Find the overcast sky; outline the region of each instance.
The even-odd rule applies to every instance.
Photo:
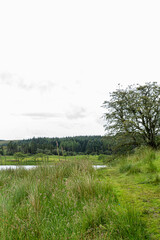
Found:
[[[57,0],[0,0],[0,139],[22,139],[36,137],[56,137],[86,135],[105,135],[102,118],[104,110],[101,106],[105,100],[109,98],[109,93],[116,89],[119,82],[124,86],[136,83],[142,84],[154,81],[160,82],[160,1],[124,0]]]

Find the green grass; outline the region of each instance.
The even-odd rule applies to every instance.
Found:
[[[140,213],[141,219],[145,221],[147,226],[148,231],[150,235],[150,239],[159,240],[160,238],[160,184],[160,152],[152,150],[152,149],[144,147],[136,150],[135,154],[130,155],[126,157],[121,157],[117,160],[117,164],[109,167],[107,169],[99,170],[99,176],[104,179],[112,185],[116,192],[121,202],[128,202],[129,205],[134,207]]]
[[[38,165],[46,163],[48,164],[52,164],[59,161],[71,160],[75,161],[76,160],[88,160],[94,164],[103,164],[103,161],[98,159],[98,156],[96,155],[83,155],[69,156],[63,157],[65,156],[50,155],[42,157],[36,157],[36,155],[32,155],[30,156],[26,156],[22,161],[18,161],[13,157],[15,156],[0,156],[0,165]]]
[[[5,240],[14,239],[18,240],[29,239],[54,239],[58,240],[69,239],[77,240],[84,239],[93,239],[122,240],[120,239],[137,240],[150,239],[144,222],[137,209],[130,205],[128,201],[123,201],[116,190],[108,180],[106,181],[105,175],[107,170],[94,170],[90,161],[84,161],[63,161],[55,163],[53,166],[40,166],[35,169],[29,170],[21,169],[0,171],[0,239]]]

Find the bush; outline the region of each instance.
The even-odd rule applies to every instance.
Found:
[[[140,167],[136,165],[131,165],[133,166],[129,169],[128,174],[135,174],[143,172],[142,171]]]
[[[140,167],[136,164],[127,163],[125,164],[120,166],[119,172],[120,171],[122,173],[128,172],[126,173],[131,174],[141,173],[142,172]]]
[[[142,160],[147,163],[148,162],[152,161],[156,159],[156,155],[155,150],[154,150],[151,148],[146,146],[142,146],[140,147],[135,149],[134,158],[134,159],[138,161],[142,161]]]
[[[127,163],[123,165],[121,165],[119,169],[120,173],[124,173],[129,171],[131,169],[132,165],[133,164]]]
[[[152,183],[155,184],[160,184],[160,175],[158,173],[153,180]]]
[[[151,161],[149,161],[147,169],[147,172],[152,173],[154,173],[158,171],[157,166]]]

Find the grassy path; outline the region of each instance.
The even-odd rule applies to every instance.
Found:
[[[160,239],[160,185],[155,185],[147,183],[142,182],[146,176],[145,174],[135,174],[131,175],[123,174],[119,173],[118,167],[114,167],[116,168],[112,168],[104,170],[103,170],[106,174],[107,183],[109,181],[115,189],[118,195],[122,202],[126,202],[130,205],[132,206],[141,213],[141,218],[146,222],[149,233],[150,233],[151,239],[158,240]]]

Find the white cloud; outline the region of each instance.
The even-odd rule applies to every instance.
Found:
[[[6,72],[2,72],[0,75],[0,84],[8,85],[10,86],[14,86],[18,88],[20,88],[24,90],[41,90],[39,91],[44,92],[50,90],[57,85],[52,81],[48,81],[44,80],[43,82],[28,82],[20,77],[16,74],[14,74]]]
[[[75,119],[80,119],[86,117],[87,115],[86,114],[86,110],[82,107],[74,106],[74,108],[68,112],[66,112],[66,117],[71,120],[73,119],[77,120]]]
[[[62,114],[58,113],[45,112],[43,112],[35,113],[37,112],[33,113],[34,112],[30,113],[23,113],[19,116],[27,117],[31,117],[33,119],[42,119],[55,118],[59,118],[63,115]]]

